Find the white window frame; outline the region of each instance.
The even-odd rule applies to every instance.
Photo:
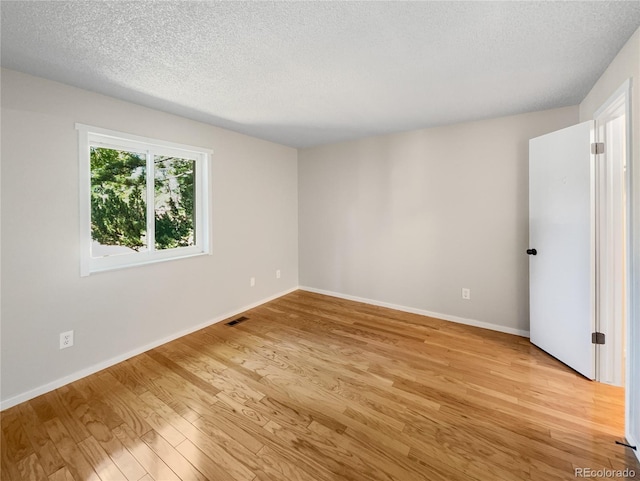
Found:
[[[209,163],[212,150],[124,133],[107,129],[76,123],[75,127],[79,133],[79,175],[80,223],[80,275],[84,277],[99,272],[201,255],[210,255],[210,231],[208,210],[209,204]],[[155,249],[154,229],[147,229],[147,250],[128,254],[107,256],[95,258],[91,256],[91,174],[90,147],[94,145],[112,149],[131,150],[147,154],[147,176],[153,175],[153,155],[162,155],[194,160],[196,177],[194,201],[195,211],[195,234],[196,244],[192,246],[158,250]],[[155,214],[153,202],[147,202],[147,216],[148,226],[152,225]],[[147,182],[147,199],[153,199],[153,182]]]

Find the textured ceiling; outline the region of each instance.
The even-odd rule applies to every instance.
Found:
[[[1,66],[44,77],[295,147],[302,147],[386,133],[578,104],[640,23],[640,1],[622,2],[260,2],[137,1],[133,2],[73,1],[1,1]]]

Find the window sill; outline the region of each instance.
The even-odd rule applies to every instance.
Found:
[[[195,246],[192,251],[191,248],[184,249],[185,251],[178,254],[175,250],[162,251],[158,256],[158,252],[134,254],[130,256],[117,256],[89,259],[89,265],[82,269],[81,277],[85,277],[96,274],[110,271],[130,268],[194,257],[211,255],[211,253],[203,251]],[[135,256],[136,260],[129,258]]]

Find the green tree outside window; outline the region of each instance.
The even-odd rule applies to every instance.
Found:
[[[147,242],[147,166],[147,154],[92,146],[90,150],[91,168],[91,229],[92,239],[102,245],[111,246],[124,246],[136,251],[148,249]],[[154,192],[154,221],[153,226],[155,238],[154,248],[158,250],[189,246],[195,245],[195,211],[194,204],[195,182],[195,161],[173,157],[161,156],[153,156],[154,174],[153,184]]]

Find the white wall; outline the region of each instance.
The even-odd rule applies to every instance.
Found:
[[[312,288],[438,314],[445,318],[483,323],[508,332],[526,334],[529,329],[528,258],[524,251],[528,248],[528,139],[577,123],[578,107],[560,109],[384,136],[301,150],[299,154],[299,207],[300,285]],[[471,300],[461,300],[462,287],[471,288]]]
[[[297,217],[297,150],[10,70],[2,70],[2,308],[1,381],[3,408],[90,371],[93,366],[112,361],[134,351],[298,286]],[[180,260],[80,277],[79,255],[78,143],[75,121],[134,134],[213,149],[211,176],[213,237],[213,255]],[[74,329],[75,347],[61,351],[57,348],[59,332]],[[249,288],[249,277],[256,276],[258,285]],[[275,280],[275,269],[282,269],[282,279]]]
[[[632,268],[630,272],[630,322],[628,336],[628,344],[631,348],[629,353],[631,365],[629,375],[629,382],[626,387],[629,395],[627,406],[630,411],[630,421],[626,426],[626,434],[630,442],[636,445],[640,444],[640,28],[634,34],[611,63],[579,107],[581,120],[593,119],[594,114],[627,79],[632,78],[632,92],[631,96],[632,108],[632,149],[628,175],[630,175],[630,215],[631,221],[630,238],[631,262]]]

